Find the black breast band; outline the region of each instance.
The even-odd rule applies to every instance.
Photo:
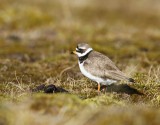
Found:
[[[86,55],[79,57],[79,62],[82,63],[88,58],[88,56],[92,51],[88,52]]]

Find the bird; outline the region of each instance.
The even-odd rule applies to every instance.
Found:
[[[80,70],[82,74],[98,84],[98,92],[100,92],[100,89],[101,85],[111,85],[111,84],[119,82],[123,80],[126,81],[133,83],[135,83],[135,81],[134,79],[129,77],[117,68],[115,64],[105,55],[97,51],[93,50],[93,49],[89,44],[85,43],[79,43],[76,48],[76,50],[71,52],[72,54],[76,54],[78,58],[78,63]]]

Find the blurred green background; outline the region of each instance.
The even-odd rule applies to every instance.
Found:
[[[109,124],[122,125],[126,124],[135,125],[160,125],[160,108],[159,110],[160,102],[160,42],[160,1],[158,0],[69,0],[1,0],[0,3],[0,124],[5,125],[17,125],[28,124],[37,125],[52,124],[59,125],[63,124],[72,125],[95,125],[97,124],[102,125]],[[134,95],[128,95],[124,93],[106,92],[102,92],[98,94],[95,88],[97,84],[82,76],[77,65],[77,58],[69,53],[76,48],[78,42],[84,42],[88,43],[96,50],[105,54],[112,59],[121,70],[135,79],[137,83],[130,86],[135,88],[144,93],[144,96]],[[42,84],[53,84],[62,87],[72,94],[55,94],[49,95],[41,93],[36,94],[29,91],[33,88]]]

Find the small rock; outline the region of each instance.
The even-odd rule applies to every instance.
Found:
[[[68,93],[68,91],[60,87],[57,87],[53,84],[52,84],[45,86],[45,84],[43,84],[36,87],[37,88],[32,89],[32,92],[36,92],[43,91],[45,93]]]
[[[43,84],[36,87],[37,88],[32,89],[32,92],[35,92],[44,91],[45,85],[46,84]]]
[[[57,87],[55,85],[51,84],[47,86],[45,86],[44,93],[56,93],[57,91]]]

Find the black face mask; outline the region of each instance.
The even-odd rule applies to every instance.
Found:
[[[81,53],[81,54],[85,52],[87,50],[85,49],[81,49],[77,48],[76,52]]]

